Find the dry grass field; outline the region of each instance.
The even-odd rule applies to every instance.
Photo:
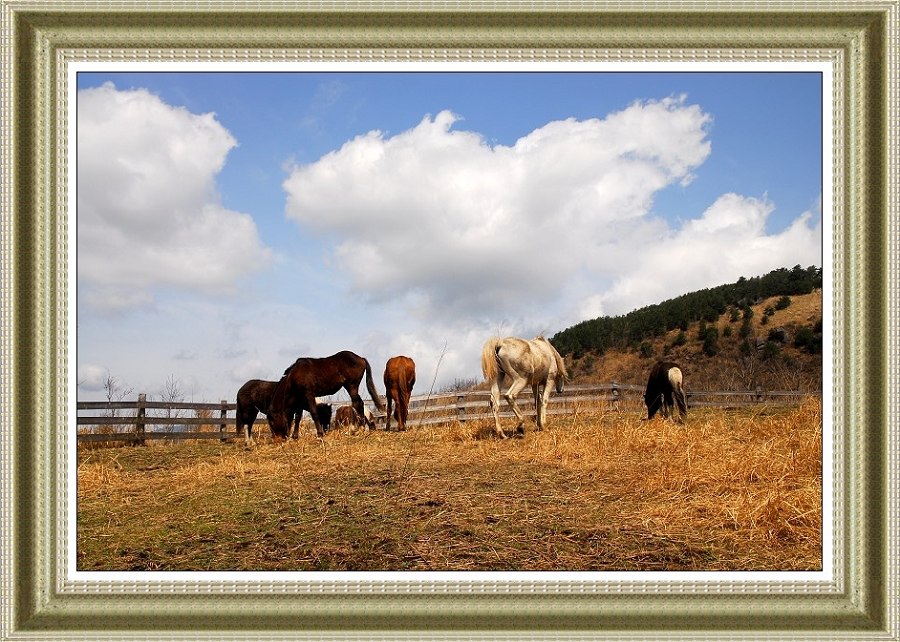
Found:
[[[799,407],[762,406],[737,410],[694,409],[683,427],[660,419],[641,421],[639,412],[585,412],[552,418],[548,429],[535,433],[531,422],[526,437],[501,441],[493,437],[488,422],[411,429],[404,433],[335,431],[320,440],[309,434],[283,446],[264,441],[251,451],[238,441],[81,450],[78,457],[77,565],[81,570],[813,570],[821,568],[822,470],[821,403],[811,398]]]

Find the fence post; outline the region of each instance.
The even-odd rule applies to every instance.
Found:
[[[221,400],[220,419],[219,429],[220,435],[220,442],[226,442],[225,432],[226,428],[227,404],[227,400]]]
[[[613,410],[618,413],[619,407],[619,397],[620,393],[617,382],[614,379],[612,382]]]
[[[464,405],[465,396],[462,394],[457,394],[457,420],[461,423],[465,423],[465,409]]]
[[[138,395],[136,418],[134,426],[135,440],[136,445],[145,445],[145,439],[143,438],[145,431],[145,424],[144,419],[146,416],[146,409],[145,405],[147,400],[145,392]]]

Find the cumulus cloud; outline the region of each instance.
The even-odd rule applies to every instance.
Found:
[[[418,309],[430,315],[480,308],[490,315],[514,305],[526,291],[536,301],[556,291],[560,282],[620,224],[647,216],[657,191],[674,182],[689,182],[692,171],[711,153],[706,134],[711,117],[680,99],[636,103],[604,119],[552,121],[509,146],[490,146],[479,134],[453,129],[459,118],[448,110],[422,120],[416,127],[389,138],[377,130],[358,137],[314,163],[295,168],[285,182],[287,216],[308,227],[341,235],[333,254],[334,265],[347,273],[356,289],[379,301],[413,295]]]
[[[709,135],[713,117],[680,96],[636,103],[600,119],[551,121],[508,146],[490,144],[478,133],[455,129],[461,118],[449,111],[426,117],[415,127],[390,137],[376,130],[355,138],[315,162],[293,168],[283,185],[287,196],[286,215],[307,230],[316,230],[335,240],[331,264],[347,276],[353,290],[373,300],[402,306],[408,313],[452,331],[454,321],[482,329],[504,319],[513,331],[531,328],[552,332],[588,317],[620,313],[682,293],[785,266],[820,263],[820,230],[810,224],[810,214],[802,214],[784,233],[768,235],[765,224],[775,205],[766,199],[726,193],[702,212],[680,214],[681,220],[672,224],[653,211],[655,195],[669,186],[688,187],[712,151]]]
[[[577,318],[593,318],[598,316],[623,314],[639,307],[671,298],[687,292],[736,281],[739,277],[760,275],[779,267],[821,265],[821,228],[812,224],[813,212],[804,212],[782,233],[769,235],[765,234],[765,224],[775,207],[770,201],[729,193],[720,197],[698,218],[686,221],[680,230],[669,230],[646,239],[640,253],[620,253],[612,287],[588,297],[580,304]]]
[[[167,104],[146,90],[119,91],[109,82],[103,86],[78,92],[78,274],[86,303],[95,309],[120,310],[152,304],[155,287],[166,286],[208,293],[230,293],[239,277],[267,265],[272,255],[262,244],[251,216],[223,208],[214,183],[236,141],[212,113],[198,115]]]

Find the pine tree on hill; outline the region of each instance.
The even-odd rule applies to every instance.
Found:
[[[685,331],[690,324],[700,321],[714,322],[730,308],[744,311],[744,319],[750,306],[769,297],[780,296],[779,305],[789,305],[789,297],[807,294],[822,286],[822,269],[813,265],[805,269],[798,265],[791,269],[781,268],[759,277],[740,278],[734,283],[696,291],[660,303],[647,306],[620,316],[595,318],[581,322],[554,335],[550,340],[562,355],[579,358],[588,352],[600,354],[611,348],[621,349],[639,346],[646,341],[678,328]],[[710,338],[709,352],[716,348]]]

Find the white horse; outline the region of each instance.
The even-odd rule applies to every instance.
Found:
[[[510,383],[504,396],[518,418],[517,433],[524,433],[524,418],[515,401],[517,396],[527,385],[531,385],[535,400],[537,429],[543,429],[546,422],[546,409],[551,390],[555,386],[557,392],[561,394],[565,382],[568,377],[563,360],[557,351],[546,338],[540,336],[530,341],[516,337],[492,338],[485,343],[482,352],[482,369],[485,379],[491,382],[491,406],[495,420],[495,432],[502,438],[507,438],[500,425],[499,414],[500,386],[508,379]]]

